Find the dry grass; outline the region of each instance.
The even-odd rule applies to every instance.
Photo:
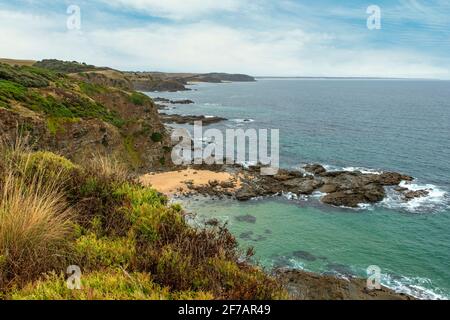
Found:
[[[0,63],[3,63],[11,65],[27,66],[31,66],[37,62],[34,60],[20,60],[16,59],[0,58]]]
[[[66,204],[63,193],[60,189],[57,179],[50,181],[44,178],[39,170],[29,175],[26,167],[30,162],[26,152],[25,144],[22,139],[18,139],[11,146],[2,145],[0,152],[2,161],[2,166],[0,173],[0,289],[18,280],[21,282],[29,280],[60,265],[65,258],[71,233],[71,220],[72,212]]]
[[[121,183],[128,181],[129,177],[128,169],[123,163],[119,161],[114,157],[101,155],[102,154],[93,154],[91,159],[88,163],[86,167],[87,171],[92,173],[92,175],[107,181],[113,181]]]

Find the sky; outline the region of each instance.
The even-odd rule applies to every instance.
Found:
[[[419,0],[353,0],[343,1],[321,0],[310,1],[296,0],[88,0],[0,0],[0,57],[37,60],[51,58],[82,62],[132,71],[196,72],[219,72],[244,73],[257,76],[334,76],[424,78],[450,79],[450,0],[423,1]],[[368,12],[369,5],[380,9],[379,29],[368,28],[368,19],[373,23],[373,11]],[[80,9],[78,16],[73,6]]]

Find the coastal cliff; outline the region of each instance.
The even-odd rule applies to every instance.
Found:
[[[97,75],[93,77],[85,71],[94,68],[83,64],[65,63],[57,65],[55,61],[50,65],[51,70],[44,67],[48,64],[36,63],[41,67],[21,66],[0,64],[0,137],[11,140],[18,129],[29,136],[36,149],[43,149],[56,152],[79,163],[94,153],[116,157],[134,169],[148,170],[159,167],[168,160],[170,148],[169,137],[159,117],[156,106],[150,98],[131,89],[127,82],[118,77]],[[57,70],[67,70],[68,74]],[[79,70],[86,70],[81,72],[71,73]]]

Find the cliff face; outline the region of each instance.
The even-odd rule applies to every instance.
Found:
[[[81,162],[95,153],[113,155],[136,170],[146,170],[163,166],[170,158],[170,142],[164,126],[161,122],[156,108],[151,99],[140,93],[133,91],[131,83],[118,72],[109,70],[84,71],[70,74],[38,67],[8,65],[0,63],[0,137],[7,140],[12,140],[18,131],[29,135],[36,148],[57,152],[75,161]],[[77,71],[73,66],[69,66],[70,71]]]

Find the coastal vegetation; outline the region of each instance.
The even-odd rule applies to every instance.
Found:
[[[0,193],[0,291],[3,298],[10,299],[222,299],[270,299],[287,297],[278,283],[249,261],[253,251],[243,252],[239,250],[235,239],[223,225],[215,224],[202,228],[194,228],[187,223],[186,214],[179,205],[170,205],[167,198],[156,191],[142,186],[131,178],[126,166],[110,158],[95,156],[84,166],[77,165],[65,158],[50,152],[32,151],[20,137],[15,143],[1,145]],[[67,289],[65,270],[70,265],[78,265],[82,271],[82,290]]]

